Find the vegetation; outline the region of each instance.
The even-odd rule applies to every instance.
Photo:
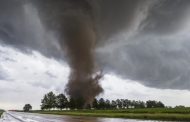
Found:
[[[33,107],[29,104],[25,104],[24,108],[23,106],[23,111],[25,112],[29,112],[32,108]]]
[[[123,118],[139,119],[143,119],[162,120],[166,120],[185,121],[190,121],[190,108],[147,108],[135,109],[132,108],[128,109],[123,109],[105,110],[62,110],[44,111],[32,111],[36,113],[47,114],[52,114],[63,115],[82,116],[102,117],[106,117]]]
[[[41,108],[42,110],[47,109],[49,109],[50,111],[50,109],[58,107],[56,104],[56,102],[59,102],[55,100],[57,99],[55,98],[57,98],[53,92],[49,92],[49,93],[45,95],[41,102],[42,103]]]
[[[44,114],[52,114],[63,115],[82,116],[103,117],[110,117],[123,118],[140,119],[144,119],[163,120],[167,120],[186,121],[190,121],[190,108],[188,108],[184,106],[177,106],[174,108],[169,107],[165,107],[165,106],[161,101],[149,100],[145,102],[143,101],[139,101],[124,99],[110,100],[102,98],[98,99],[94,99],[91,106],[90,105],[87,109],[83,109],[81,106],[84,104],[82,99],[76,99],[70,98],[68,99],[64,94],[60,94],[56,95],[52,92],[48,92],[50,93],[45,94],[41,102],[42,102],[41,109],[43,110],[35,111],[30,111],[32,112]]]
[[[95,98],[91,105],[88,106],[88,109],[120,109],[137,108],[163,108],[166,106],[160,101],[156,101],[152,100],[146,101],[148,102],[139,101],[124,99],[111,100],[111,101],[107,99],[102,98],[98,99],[100,100],[96,99]],[[77,98],[78,99],[70,98],[68,99],[64,94],[60,94],[56,96],[53,92],[48,92],[50,93],[45,94],[42,100],[41,99],[42,106],[41,104],[41,109],[43,110],[60,109],[60,110],[65,109],[83,109],[84,101],[83,99]]]
[[[56,107],[62,110],[63,109],[68,107],[68,101],[65,95],[63,94],[58,94],[60,95],[56,96],[56,102],[55,100],[56,104]]]
[[[165,106],[162,102],[158,101],[160,102],[154,101],[149,100],[149,101],[146,102],[147,108],[164,108]]]
[[[4,111],[5,110],[0,109],[0,118],[1,116]]]

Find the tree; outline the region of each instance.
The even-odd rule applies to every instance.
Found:
[[[63,109],[67,107],[68,107],[68,101],[65,95],[64,94],[60,94],[56,96],[56,107],[62,110]]]
[[[55,108],[56,106],[56,96],[52,91],[48,93],[47,96],[49,109]]]
[[[85,100],[81,97],[76,98],[74,99],[75,103],[75,107],[78,109],[83,109],[84,107],[88,108],[90,106],[86,105],[85,107]]]
[[[131,103],[130,107],[135,108],[136,101],[134,100],[132,100]]]
[[[69,101],[67,98],[63,93],[57,95],[57,96],[52,92],[48,92],[50,93],[45,94],[42,100],[41,101],[42,104],[41,107],[42,110],[47,109],[57,108],[62,110],[63,109],[68,107],[71,109],[83,109],[83,108],[87,109],[91,109],[92,106],[95,109],[117,109],[134,108],[146,108],[144,107],[151,108],[163,108],[166,106],[160,101],[150,100],[146,101],[146,103],[142,101],[138,101],[125,99],[121,99],[113,100],[110,102],[110,100],[102,98],[101,97],[98,101],[95,97],[94,99],[92,103],[93,104],[85,104],[85,100],[81,97],[78,96],[78,98],[69,98]],[[29,111],[30,109],[25,108],[26,111]],[[181,107],[180,105],[179,107]]]
[[[42,102],[41,108],[42,110],[46,109],[50,109],[49,110],[56,107],[56,97],[54,93],[53,92],[49,92],[49,93],[45,95],[41,102]]]
[[[117,107],[117,105],[116,101],[112,100],[111,104],[111,108],[114,109],[118,108]]]
[[[92,105],[94,109],[97,109],[98,107],[98,102],[96,98],[94,98]]]
[[[145,108],[146,106],[145,107],[145,102],[141,101],[139,101],[139,108]]]
[[[76,108],[75,99],[71,98],[69,100],[69,108],[71,109],[75,109]]]
[[[100,98],[98,104],[99,102],[99,109],[105,109],[105,100],[102,98]]]
[[[134,108],[145,108],[145,103],[142,101],[135,101],[134,104]]]
[[[179,106],[175,106],[175,108],[185,108],[185,106],[181,105],[177,105]]]
[[[157,104],[157,107],[160,108],[164,108],[165,106],[160,100]]]
[[[23,108],[24,112],[29,112],[32,108],[33,107],[29,104],[25,104],[25,106]]]
[[[122,103],[120,99],[118,99],[116,100],[117,106],[118,108],[122,108]]]
[[[42,105],[41,104],[41,109],[44,110],[49,108],[48,104],[48,100],[47,95],[44,95],[44,97],[41,101]]]
[[[150,100],[146,102],[147,108],[164,108],[166,106],[161,102],[159,100],[159,102],[152,100]]]
[[[126,108],[129,108],[130,104],[131,106],[131,101],[127,99],[126,98],[123,102],[123,106]]]
[[[111,107],[110,100],[107,99],[105,102],[105,107],[106,109],[110,109]]]
[[[149,100],[146,102],[147,108],[154,108],[156,104],[156,101]]]

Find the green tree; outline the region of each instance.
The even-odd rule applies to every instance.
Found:
[[[49,108],[48,104],[48,100],[47,95],[44,95],[44,97],[41,101],[42,105],[41,104],[41,109],[44,110]]]
[[[88,105],[84,106],[85,104],[85,100],[81,97],[77,98],[74,99],[75,103],[75,107],[78,109],[83,109],[85,107],[90,107]]]
[[[135,101],[134,104],[134,108],[145,108],[145,103],[142,101]]]
[[[126,98],[123,102],[123,106],[126,108],[129,108],[130,104],[131,106],[131,101],[127,99]]]
[[[94,99],[92,104],[94,109],[97,109],[98,107],[98,102],[96,98]]]
[[[149,99],[146,103],[147,108],[155,108],[156,102],[157,101],[150,100]]]
[[[98,104],[99,102],[99,109],[105,109],[105,100],[102,98],[100,98]]]
[[[160,108],[164,108],[166,106],[160,101],[158,102],[157,103],[157,107]]]
[[[69,100],[69,108],[71,109],[75,109],[76,108],[76,104],[75,99],[71,98]]]
[[[145,108],[146,106],[145,107],[145,102],[141,101],[139,101],[139,107],[141,108]]]
[[[56,96],[52,91],[48,93],[47,96],[49,109],[55,108],[56,106]]]
[[[177,105],[179,106],[175,106],[175,108],[185,108],[185,106],[181,105]]]
[[[56,96],[56,107],[62,110],[63,109],[67,107],[68,107],[68,101],[65,95],[64,94],[60,94]]]
[[[116,100],[117,106],[118,108],[122,108],[122,101],[119,99]]]
[[[51,91],[52,92],[47,93],[44,97],[41,102],[42,103],[41,108],[42,110],[46,109],[50,109],[49,110],[56,107],[56,98],[55,94]]]
[[[109,101],[108,98],[105,102],[105,107],[106,109],[110,109],[111,107],[110,99]]]
[[[29,112],[32,108],[33,107],[29,104],[25,104],[25,106],[23,108],[24,112]]]
[[[116,109],[117,108],[117,104],[115,100],[112,100],[111,105],[111,106],[112,109]]]
[[[160,101],[158,102],[154,100],[150,100],[146,102],[147,108],[164,108],[166,106]]]

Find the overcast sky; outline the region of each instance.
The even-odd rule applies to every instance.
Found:
[[[64,93],[64,89],[68,79],[69,72],[69,68],[66,63],[62,62],[58,62],[54,59],[48,58],[35,51],[32,54],[28,55],[21,52],[16,49],[4,46],[0,46],[1,57],[0,58],[1,63],[0,68],[1,75],[0,84],[1,82],[0,89],[0,108],[7,109],[21,109],[25,103],[30,103],[34,109],[40,109],[41,100],[44,94],[50,91],[54,91],[56,93]],[[155,100],[159,100],[163,101],[167,105],[171,106],[180,105],[184,105],[189,106],[190,100],[190,91],[186,90],[157,89],[155,88],[147,87],[141,84],[137,81],[135,81],[128,79],[123,79],[114,74],[106,74],[101,81],[104,91],[99,97],[102,97],[110,99],[125,98],[133,100],[141,100],[145,101],[150,99]]]
[[[141,100],[145,101],[150,99],[163,101],[167,106],[183,105],[190,106],[190,33],[190,0],[144,0],[143,2],[140,0],[95,0],[90,4],[93,9],[88,14],[94,13],[95,22],[93,23],[97,30],[97,39],[95,47],[95,62],[98,66],[106,74],[100,83],[105,91],[97,97],[103,97],[111,99],[122,98]],[[63,93],[67,83],[70,70],[68,63],[65,46],[60,46],[59,34],[53,29],[47,28],[52,25],[59,28],[60,23],[56,21],[55,17],[60,16],[67,19],[68,11],[58,11],[63,9],[68,9],[67,3],[74,8],[71,7],[73,13],[77,12],[84,9],[83,2],[87,0],[82,0],[77,4],[63,0],[54,5],[62,5],[55,9],[53,5],[47,13],[40,9],[39,13],[39,6],[43,8],[38,0],[34,1],[25,2],[18,0],[0,0],[0,108],[7,109],[21,109],[25,103],[30,103],[34,109],[39,109],[41,100],[44,94],[52,90],[56,93]]]

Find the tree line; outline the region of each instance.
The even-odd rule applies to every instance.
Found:
[[[149,100],[145,102],[143,101],[139,101],[124,99],[110,100],[102,98],[98,99],[95,98],[91,105],[88,106],[87,109],[119,109],[136,108],[164,108],[165,106],[161,101]],[[80,99],[67,98],[66,95],[62,94],[55,95],[52,91],[44,95],[43,99],[41,101],[41,109],[43,110],[60,109],[60,110],[65,109],[82,109],[84,104],[84,100]]]
[[[29,104],[25,104],[24,108],[23,106],[23,111],[25,112],[29,112],[32,108],[33,107]]]

